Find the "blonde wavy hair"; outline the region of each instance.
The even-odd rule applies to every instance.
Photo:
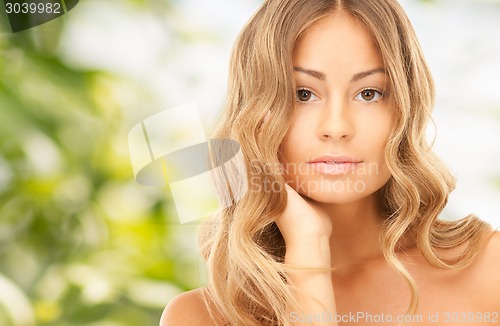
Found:
[[[230,325],[286,325],[287,305],[298,306],[286,276],[287,267],[284,263],[285,246],[283,238],[274,221],[283,211],[287,202],[284,176],[273,166],[279,166],[279,150],[288,128],[295,101],[296,87],[293,76],[292,53],[300,37],[312,25],[336,10],[344,10],[364,24],[370,31],[381,53],[393,90],[391,94],[395,109],[394,118],[396,126],[386,145],[386,160],[392,176],[388,182],[378,193],[387,220],[380,237],[385,259],[407,282],[412,297],[406,313],[416,313],[419,297],[417,284],[396,255],[396,250],[402,249],[402,237],[411,236],[428,262],[437,267],[459,269],[469,265],[492,233],[491,227],[472,214],[457,221],[446,221],[438,219],[456,182],[449,170],[436,156],[424,137],[434,103],[434,83],[410,21],[396,0],[266,0],[242,30],[234,46],[230,66],[227,98],[221,119],[211,138],[236,140],[240,144],[245,163],[246,174],[236,164],[225,171],[235,178],[247,178],[248,190],[238,201],[204,223],[199,238],[201,253],[206,261],[208,272],[208,285],[201,290],[212,317],[219,315]],[[465,249],[455,256],[444,255],[442,250],[461,246]],[[262,191],[266,185],[281,185],[281,191]],[[211,155],[221,155],[225,148],[219,146]]]

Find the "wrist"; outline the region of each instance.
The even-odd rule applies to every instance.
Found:
[[[331,257],[329,237],[325,236],[324,237],[303,239],[301,242],[286,244],[285,263],[289,264],[306,266],[317,267],[331,267]]]

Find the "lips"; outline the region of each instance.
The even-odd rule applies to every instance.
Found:
[[[335,164],[352,163],[356,164],[357,163],[361,163],[362,161],[351,156],[347,155],[325,155],[318,157],[311,160],[306,163],[322,163]]]
[[[362,163],[362,161],[351,156],[345,155],[324,155],[313,159],[307,162],[307,163],[311,165],[314,170],[322,174],[335,175],[340,175],[345,174],[354,169],[360,163]]]

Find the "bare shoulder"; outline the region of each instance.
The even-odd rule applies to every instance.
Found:
[[[496,274],[500,275],[498,271],[500,267],[500,232],[495,231],[487,242],[479,256],[479,262],[483,262],[482,267],[488,269],[484,272],[490,271]]]
[[[500,231],[495,231],[492,236],[490,240],[490,244],[496,247],[496,250],[500,250]]]
[[[495,309],[500,309],[500,273],[497,271],[500,271],[500,232],[495,231],[484,247],[471,267],[475,272],[475,284],[479,285],[480,284],[484,285],[485,292],[488,294],[482,298],[486,301],[490,304],[494,302],[496,305]]]
[[[195,289],[181,294],[173,298],[167,305],[162,315],[160,322],[160,326],[174,326],[181,325],[204,326],[221,326],[224,324],[211,319],[206,305],[201,294],[201,289]]]

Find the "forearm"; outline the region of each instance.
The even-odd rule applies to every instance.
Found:
[[[329,316],[335,317],[336,309],[333,286],[330,271],[291,270],[287,273],[288,279],[293,286],[297,289],[294,293],[295,297],[300,305],[301,309],[297,307],[289,307],[289,312],[287,318],[290,326],[313,325],[329,326],[336,325],[333,318],[326,318]],[[331,264],[330,250],[328,238],[301,241],[300,245],[287,245],[287,249],[285,257],[285,263],[293,266],[316,267],[322,267],[329,268]]]

